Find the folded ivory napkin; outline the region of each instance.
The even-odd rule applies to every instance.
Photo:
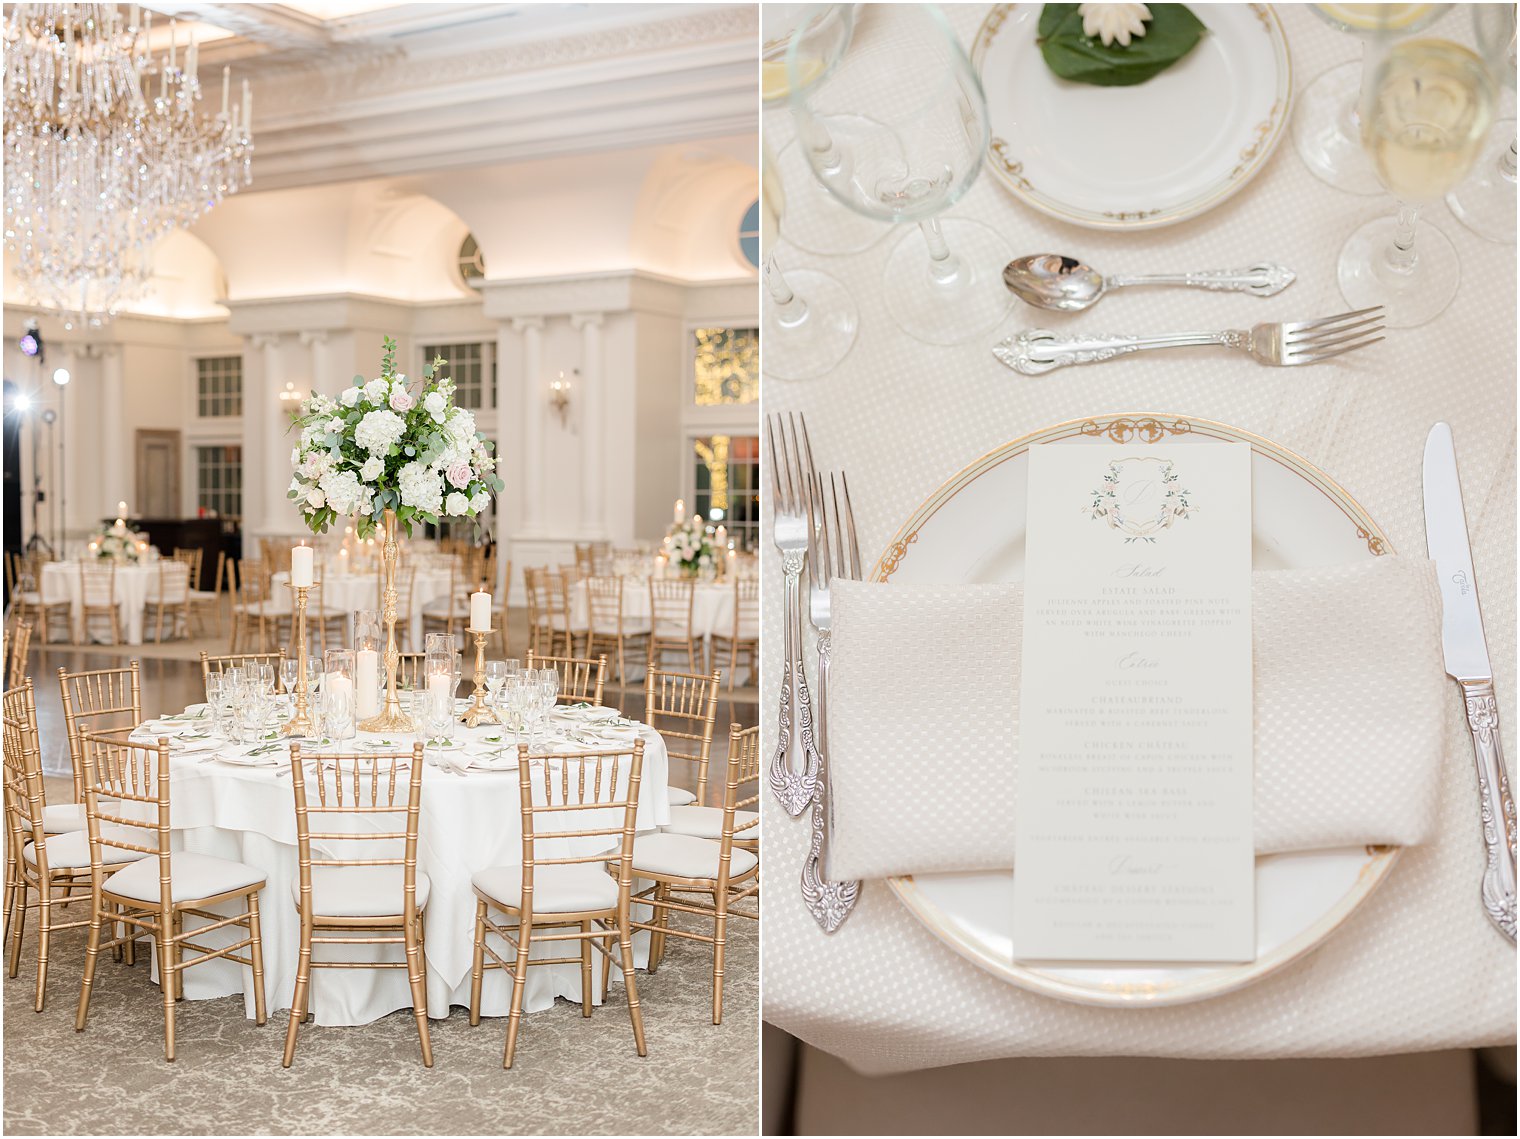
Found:
[[[833,654],[827,701],[827,752],[833,808],[827,874],[837,880],[1012,867],[1013,863],[1023,599],[1020,585],[917,586],[836,581],[833,587]],[[1366,844],[1415,845],[1431,837],[1442,743],[1445,684],[1440,642],[1440,603],[1432,562],[1390,556],[1351,565],[1253,574],[1254,834],[1258,854]]]

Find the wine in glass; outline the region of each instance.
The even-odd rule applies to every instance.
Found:
[[[1517,182],[1516,119],[1506,118],[1496,121],[1483,153],[1478,158],[1471,177],[1446,197],[1447,206],[1465,227],[1489,241],[1513,244],[1516,240]],[[1514,4],[1472,4],[1475,35],[1479,51],[1498,80],[1513,90],[1516,85],[1516,8]]]
[[[927,344],[962,344],[990,333],[1006,316],[1013,301],[1000,276],[1013,251],[994,229],[972,219],[940,217],[971,190],[991,139],[986,100],[971,63],[943,13],[933,5],[878,5],[863,8],[850,47],[833,68],[809,85],[802,81],[812,53],[807,40],[814,30],[806,24],[794,34],[787,56],[793,105],[805,154],[819,180],[844,204],[867,217],[914,226],[894,247],[886,262],[882,291],[888,313],[900,329]]]
[[[1447,40],[1423,38],[1387,44],[1370,75],[1362,107],[1362,137],[1382,183],[1400,200],[1397,216],[1374,219],[1353,232],[1339,255],[1338,276],[1343,296],[1354,309],[1383,305],[1389,327],[1414,327],[1432,320],[1450,304],[1461,278],[1457,251],[1447,237],[1431,224],[1418,228],[1420,207],[1440,199],[1467,176],[1482,148],[1491,123],[1494,100],[1493,83],[1481,59],[1469,49]]]
[[[1313,174],[1331,186],[1353,194],[1374,195],[1383,190],[1362,146],[1360,120],[1360,95],[1364,74],[1364,61],[1358,60],[1334,66],[1320,75],[1298,95],[1292,126],[1295,149]],[[1365,39],[1413,34],[1429,26],[1452,5],[1446,4],[1380,3],[1310,4],[1310,9],[1334,29]]]

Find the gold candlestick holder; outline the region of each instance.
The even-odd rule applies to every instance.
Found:
[[[286,736],[306,736],[310,734],[313,726],[308,709],[308,683],[306,617],[309,587],[295,586],[293,590],[296,596],[296,611],[294,633],[296,643],[298,668],[295,694],[295,709],[292,717],[282,729],[282,734]]]
[[[472,728],[484,723],[498,724],[502,722],[498,714],[485,704],[483,696],[485,689],[485,645],[488,638],[494,630],[468,630],[474,639],[477,650],[474,677],[474,702],[462,717],[462,722]]]
[[[396,539],[397,520],[394,510],[386,510],[384,516],[383,570],[384,574],[383,617],[387,632],[385,655],[386,682],[384,707],[380,713],[357,725],[360,730],[371,732],[401,732],[413,730],[413,719],[402,711],[397,689],[397,673],[399,654],[395,633],[397,606],[396,573],[399,549]]]

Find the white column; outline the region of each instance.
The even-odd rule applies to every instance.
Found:
[[[94,496],[100,517],[115,517],[118,500],[128,500],[129,509],[141,509],[135,500],[136,490],[128,471],[126,428],[124,420],[123,360],[120,347],[115,345],[90,345],[85,350],[87,354],[101,359],[101,448],[100,479]]]
[[[75,527],[69,515],[79,513],[78,504],[81,500],[93,506],[92,481],[74,477],[80,469],[94,471],[94,463],[81,464],[82,455],[78,445],[78,429],[76,421],[81,410],[89,405],[88,396],[83,396],[79,363],[80,355],[72,343],[54,347],[59,353],[54,366],[68,369],[72,382],[63,388],[52,384],[58,411],[58,485],[53,491],[58,497],[58,531],[55,538],[62,556],[69,542],[71,532]],[[48,371],[48,380],[51,385],[52,371]]]
[[[291,533],[296,527],[296,520],[290,500],[284,496],[291,472],[289,457],[295,436],[289,432],[288,405],[278,397],[284,386],[286,375],[281,360],[281,336],[271,334],[263,345],[264,381],[257,394],[258,404],[253,410],[264,419],[267,430],[259,479],[265,494],[265,530],[269,533]],[[249,409],[245,404],[245,415]]]
[[[266,359],[268,346],[278,343],[278,335],[255,333],[248,337],[244,356],[242,406],[243,453],[242,508],[245,553],[254,554],[258,550],[254,535],[262,526],[265,515],[265,442],[268,426],[266,422],[264,392],[268,381]]]
[[[523,366],[522,408],[523,504],[522,530],[525,535],[539,535],[542,530],[542,426],[543,396],[541,380],[543,317],[519,317],[512,320],[513,329],[523,334],[522,362]]]
[[[603,313],[578,313],[571,316],[571,326],[580,330],[582,339],[580,389],[576,395],[581,407],[583,449],[580,534],[584,537],[597,540],[606,537],[603,515],[603,428],[605,413],[602,391],[602,360],[601,331]]]
[[[324,330],[309,330],[298,333],[301,346],[309,349],[310,359],[310,384],[304,384],[297,379],[297,387],[303,390],[319,391],[326,390],[333,392],[327,372],[326,364],[328,331]],[[283,380],[279,386],[283,391]]]

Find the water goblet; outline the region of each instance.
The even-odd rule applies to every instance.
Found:
[[[284,692],[288,694],[293,694],[299,679],[299,660],[290,658],[286,658],[281,661],[280,670],[281,681]]]
[[[508,675],[506,662],[498,660],[486,661],[485,672],[485,684],[488,694],[487,703],[494,707],[501,689],[505,683]]]
[[[212,730],[215,735],[222,735],[222,721],[223,677],[215,673],[211,673],[206,676],[205,685],[207,703],[212,719]]]
[[[276,671],[274,665],[267,662],[261,662],[256,665],[258,680],[264,692],[271,695],[275,693]]]

